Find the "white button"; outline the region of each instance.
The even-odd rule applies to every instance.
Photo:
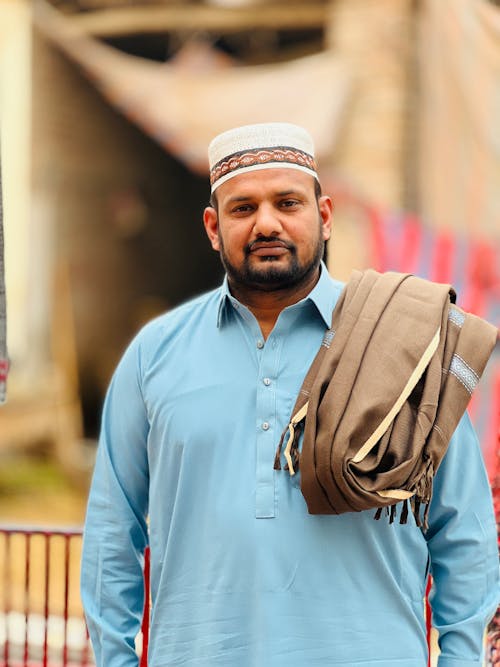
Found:
[[[270,378],[267,378],[267,377],[263,379],[263,381],[264,385],[268,386],[272,383],[271,382]]]
[[[262,349],[264,346],[264,342],[260,339],[259,339],[256,344],[258,349]]]
[[[266,431],[270,428],[270,426],[268,422],[263,422],[262,425],[262,429]]]

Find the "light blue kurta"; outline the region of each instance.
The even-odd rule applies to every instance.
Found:
[[[97,662],[102,667],[130,667],[138,664],[133,645],[140,623],[143,603],[142,554],[149,537],[152,557],[152,617],[149,666],[300,667],[338,665],[353,667],[425,667],[427,658],[423,611],[423,598],[429,557],[435,582],[434,621],[441,631],[441,667],[478,667],[481,663],[483,629],[498,600],[498,563],[495,525],[489,489],[478,445],[468,418],[462,419],[435,480],[429,532],[424,536],[411,517],[406,525],[373,520],[374,511],[333,516],[309,516],[297,479],[272,468],[276,449],[306,372],[320,344],[342,286],[330,278],[323,267],[321,279],[306,299],[284,310],[266,342],[252,313],[229,294],[227,284],[149,323],[132,342],[117,369],[105,403],[101,436],[86,522],[82,571],[82,594]]]

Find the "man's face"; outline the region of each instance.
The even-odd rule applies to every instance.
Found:
[[[213,248],[218,251],[231,283],[258,290],[267,291],[292,288],[306,282],[317,269],[323,254],[324,244],[330,235],[332,206],[330,198],[325,196],[316,197],[314,178],[296,169],[275,168],[259,170],[236,176],[222,184],[216,191],[218,211],[208,206],[204,214],[204,223]]]

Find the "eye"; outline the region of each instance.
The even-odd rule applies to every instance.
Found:
[[[300,203],[298,200],[294,199],[284,199],[286,200],[282,200],[278,203],[281,208],[290,209],[297,207]]]
[[[249,204],[242,204],[231,209],[231,213],[235,215],[241,214],[240,215],[248,213],[252,211],[253,207]]]

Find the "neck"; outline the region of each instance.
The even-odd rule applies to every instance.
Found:
[[[316,271],[311,274],[304,283],[294,286],[290,288],[278,289],[271,291],[264,291],[234,282],[229,277],[229,284],[230,290],[234,297],[249,308],[258,321],[264,339],[267,339],[273,329],[281,311],[287,307],[296,303],[307,296],[311,291],[319,279],[320,271],[319,266]]]

